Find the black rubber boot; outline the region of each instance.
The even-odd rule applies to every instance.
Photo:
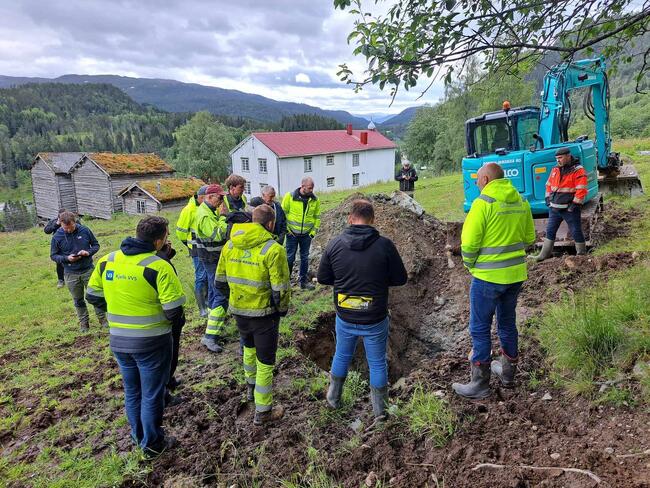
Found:
[[[472,399],[482,399],[488,397],[490,393],[490,388],[489,384],[491,373],[490,364],[487,363],[478,365],[471,363],[471,378],[470,382],[465,384],[453,383],[452,386],[453,390],[459,395],[465,398]]]
[[[257,411],[256,410],[253,423],[257,426],[261,426],[261,425],[279,420],[284,416],[284,408],[281,406],[275,406],[271,408],[273,409],[263,412]]]
[[[315,286],[309,281],[301,281],[300,284],[300,288],[304,290],[314,290],[315,288]]]
[[[376,388],[371,386],[371,401],[373,409],[373,414],[376,419],[384,419],[386,416],[386,411],[388,403],[388,386],[380,388]]]
[[[513,360],[502,354],[498,360],[492,361],[491,366],[491,370],[499,379],[503,387],[508,388],[513,388],[515,385],[514,379],[517,368],[517,361]]]
[[[246,401],[249,402],[253,402],[254,400],[254,398],[255,384],[247,384],[247,392]]]
[[[330,374],[330,381],[326,397],[329,408],[336,409],[340,408],[342,392],[343,392],[343,387],[346,377],[338,377]]]
[[[200,313],[200,317],[204,318],[208,316],[208,310],[206,302],[206,298],[203,292],[203,288],[195,291],[195,297],[198,309]]]

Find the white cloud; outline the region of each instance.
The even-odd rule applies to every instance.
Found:
[[[311,83],[311,79],[310,78],[307,74],[303,73],[298,73],[297,75],[296,73],[295,79],[296,83],[304,83],[308,84]]]

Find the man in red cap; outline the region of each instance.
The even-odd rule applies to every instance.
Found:
[[[224,208],[224,197],[226,193],[219,184],[212,184],[207,187],[204,200],[197,210],[196,219],[196,244],[198,256],[206,271],[208,280],[208,305],[209,311],[206,331],[201,341],[210,351],[218,353],[224,350],[218,342],[225,321],[228,299],[215,286],[215,279],[216,269],[223,246],[226,240],[227,225]]]

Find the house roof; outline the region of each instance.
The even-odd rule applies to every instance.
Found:
[[[103,169],[108,175],[131,174],[142,174],[155,173],[174,172],[173,168],[158,156],[152,153],[119,154],[106,152],[101,153],[90,153],[85,155]]]
[[[80,152],[41,152],[37,154],[36,158],[41,158],[47,165],[51,167],[54,172],[58,174],[64,174],[69,173],[72,168],[82,157],[84,153]]]
[[[352,135],[348,135],[346,130],[322,130],[320,131],[285,132],[257,132],[252,134],[280,158],[324,154],[361,151],[377,149],[393,149],[397,145],[377,131],[367,131],[353,130]],[[360,135],[363,131],[368,133],[368,143],[363,145],[360,141]]]
[[[201,186],[205,184],[202,180],[195,178],[162,178],[158,180],[147,180],[133,183],[120,192],[119,195],[123,195],[138,187],[153,198],[159,202],[164,202],[188,198],[192,196]]]

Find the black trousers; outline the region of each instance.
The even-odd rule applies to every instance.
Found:
[[[57,277],[59,281],[64,281],[64,269],[63,264],[59,263],[56,263],[56,269]]]
[[[275,364],[279,335],[279,325],[280,319],[279,315],[274,315],[263,317],[247,317],[235,315],[237,325],[241,339],[245,347],[252,348],[256,348],[256,355],[258,360],[262,363],[268,365],[273,365]]]
[[[178,364],[180,340],[182,329],[183,326],[172,325],[172,347],[171,362],[169,378],[169,382],[171,382]]]

